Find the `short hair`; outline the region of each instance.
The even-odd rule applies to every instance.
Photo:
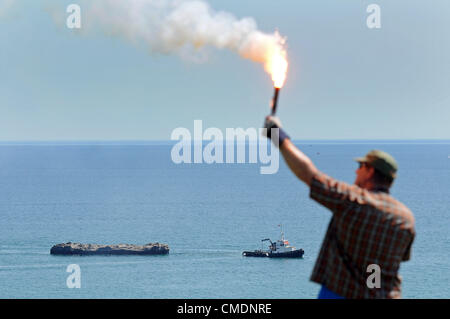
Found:
[[[393,184],[394,178],[390,176],[386,175],[382,173],[378,170],[374,168],[374,173],[373,178],[376,184],[385,186],[389,187]]]

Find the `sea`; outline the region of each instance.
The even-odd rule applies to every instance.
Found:
[[[175,164],[171,157],[172,142],[57,142],[1,143],[0,148],[0,298],[299,298],[316,298],[320,287],[309,279],[332,213],[310,199],[308,188],[293,175],[281,159],[278,173],[270,175],[260,174],[261,163],[231,164]],[[417,235],[412,250],[412,260],[401,264],[403,298],[450,298],[450,141],[297,141],[297,146],[312,159],[318,168],[327,174],[353,184],[357,164],[352,159],[374,149],[381,149],[392,154],[399,162],[399,173],[391,194],[407,205],[415,214]],[[109,244],[142,244],[157,242],[169,244],[170,254],[161,256],[50,256],[50,249],[53,245],[66,242]],[[242,251],[260,249],[263,238],[280,239],[281,228],[290,244],[305,251],[303,259],[279,259],[242,257]],[[80,288],[69,288],[67,284],[70,264],[79,265]]]

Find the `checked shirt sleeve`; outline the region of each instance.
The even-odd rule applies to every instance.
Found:
[[[363,204],[362,189],[354,185],[350,185],[346,183],[338,181],[324,174],[319,172],[313,178],[310,189],[310,197],[333,212],[336,213],[344,211],[355,203]]]

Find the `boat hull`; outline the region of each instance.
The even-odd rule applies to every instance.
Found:
[[[304,250],[302,249],[297,249],[299,250],[288,251],[290,252],[273,253],[269,253],[268,257],[271,258],[302,258],[304,254]]]
[[[302,249],[298,249],[292,251],[286,252],[276,253],[260,251],[245,251],[241,254],[245,257],[258,257],[279,258],[302,258],[304,254],[304,250]]]

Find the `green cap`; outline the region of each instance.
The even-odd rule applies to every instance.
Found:
[[[373,150],[368,153],[365,157],[355,158],[356,161],[360,163],[365,163],[369,164],[381,173],[385,175],[390,177],[395,178],[398,167],[396,160],[389,154],[385,152],[378,150]]]

